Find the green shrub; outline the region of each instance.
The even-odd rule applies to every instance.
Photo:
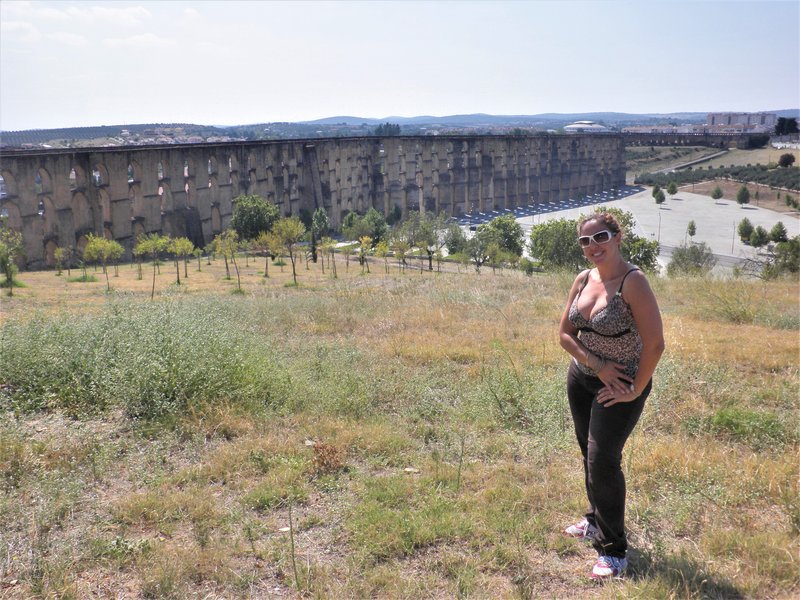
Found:
[[[667,273],[669,277],[686,276],[703,276],[709,273],[716,264],[717,261],[708,245],[703,242],[698,244],[683,245],[675,249],[672,254],[672,258],[667,268]]]
[[[536,263],[527,258],[524,257],[520,259],[519,265],[519,269],[528,276],[532,276],[535,271],[537,267]]]

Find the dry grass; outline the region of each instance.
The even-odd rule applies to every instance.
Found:
[[[753,165],[759,164],[766,165],[770,163],[777,164],[779,159],[782,154],[794,154],[796,163],[800,163],[800,150],[788,149],[780,149],[769,147],[756,149],[731,149],[724,155],[710,160],[706,162],[700,163],[704,168],[715,167],[741,166],[750,164]]]
[[[799,211],[785,204],[785,192],[781,190],[776,190],[765,185],[753,184],[744,184],[740,182],[725,180],[712,180],[694,184],[688,184],[680,187],[679,190],[689,191],[710,196],[714,189],[719,186],[723,193],[723,199],[735,201],[740,188],[744,185],[750,191],[750,204],[758,207],[797,217]],[[779,192],[781,199],[776,198]],[[797,193],[790,194],[798,197]],[[757,191],[759,198],[755,197]]]
[[[156,300],[193,310],[198,302],[227,301],[244,329],[274,345],[286,377],[281,402],[259,410],[227,400],[190,405],[185,413],[161,422],[135,422],[114,404],[103,414],[73,420],[56,411],[0,415],[0,584],[2,597],[451,598],[701,598],[705,597],[790,598],[799,592],[800,502],[797,483],[798,417],[798,282],[654,280],[664,316],[668,346],[645,414],[625,450],[632,570],[627,579],[598,587],[586,578],[594,552],[559,534],[583,509],[582,476],[562,388],[567,359],[556,340],[557,323],[571,277],[407,272],[362,276],[355,266],[335,280],[315,266],[299,272],[301,287],[285,287],[292,274],[273,267],[265,280],[261,261],[242,270],[244,296],[233,295],[221,264],[205,265],[177,289],[167,264],[158,278]],[[105,314],[110,297],[132,310],[149,301],[150,282],[123,266],[108,295],[103,280],[93,284],[67,283],[52,272],[21,273],[25,286],[1,301],[3,323],[20,323],[32,317],[67,319],[77,313]],[[742,297],[750,300],[747,311],[735,308]]]

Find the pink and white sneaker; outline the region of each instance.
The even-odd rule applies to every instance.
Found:
[[[594,539],[598,531],[596,527],[589,523],[587,519],[585,518],[578,522],[567,527],[563,532],[568,536],[578,539],[590,541]]]
[[[597,580],[603,580],[621,577],[623,573],[626,569],[628,564],[627,559],[623,557],[599,556],[597,561],[594,566],[592,571],[591,578]]]

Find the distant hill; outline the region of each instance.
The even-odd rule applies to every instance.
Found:
[[[546,113],[531,115],[493,115],[481,113],[440,116],[423,115],[411,117],[389,116],[382,118],[369,118],[354,116],[335,116],[310,121],[221,126],[180,123],[125,124],[53,129],[43,129],[0,132],[0,147],[49,147],[76,147],[90,145],[134,145],[148,143],[163,143],[153,140],[153,136],[172,136],[172,143],[184,143],[189,138],[190,143],[198,138],[211,141],[223,139],[256,140],[371,135],[374,128],[381,123],[391,123],[401,125],[404,135],[424,134],[426,129],[432,127],[455,131],[487,133],[497,132],[502,133],[517,127],[542,130],[558,129],[577,120],[592,120],[614,127],[637,125],[704,123],[707,112],[656,113],[587,112],[583,113]],[[774,113],[781,117],[800,117],[800,108],[764,111]]]
[[[349,116],[335,116],[301,123],[319,125],[358,125],[362,124],[375,125],[388,122],[404,125],[438,125],[477,126],[494,125],[498,126],[531,125],[546,123],[563,123],[584,120],[602,121],[609,124],[621,122],[637,122],[657,120],[679,120],[683,122],[705,122],[707,113],[640,114],[609,112],[592,112],[590,113],[547,113],[532,115],[494,115],[479,113],[462,115],[401,117],[397,116],[388,116],[380,119]]]

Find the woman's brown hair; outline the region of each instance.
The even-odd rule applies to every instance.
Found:
[[[621,233],[622,228],[619,222],[615,216],[608,212],[596,212],[583,218],[578,222],[577,231],[579,235],[584,224],[590,221],[597,221],[602,223],[613,233]]]

